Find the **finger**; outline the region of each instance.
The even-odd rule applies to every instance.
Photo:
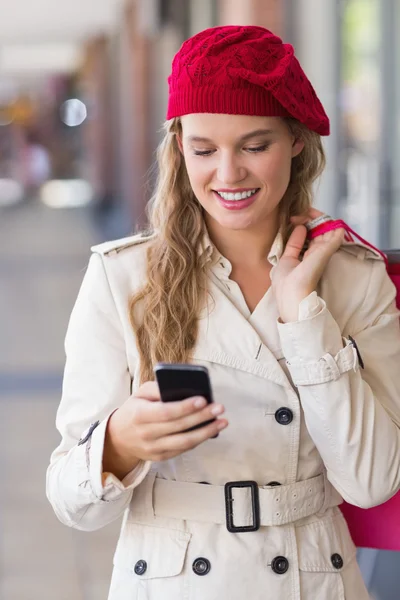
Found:
[[[203,409],[208,404],[204,397],[193,397],[181,401],[169,402],[147,403],[143,408],[140,420],[144,423],[167,423],[179,419]]]
[[[342,228],[340,228],[333,231],[334,235],[335,234],[332,238],[332,245],[334,245],[335,249],[335,251],[337,251],[343,243],[344,240],[346,235],[346,230]]]
[[[142,398],[151,401],[160,401],[160,395],[159,388],[157,382],[149,381],[142,384],[132,395],[137,398]]]
[[[347,231],[343,228],[337,228],[337,229],[329,231],[313,239],[310,243],[310,248],[314,246],[318,246],[321,250],[334,251],[330,248],[339,248],[345,237]]]
[[[303,248],[306,240],[307,234],[307,230],[305,226],[301,225],[296,226],[289,239],[286,245],[282,258],[293,258],[298,259]]]
[[[319,278],[323,272],[330,259],[340,247],[343,241],[344,233],[344,229],[340,230],[335,230],[324,235],[325,239],[318,243],[318,241],[312,244],[304,257],[303,263],[304,267],[307,271],[312,272]]]
[[[154,439],[178,433],[184,432],[191,428],[211,420],[213,420],[221,415],[225,412],[225,408],[221,404],[212,404],[208,405],[203,409],[178,419],[164,423],[155,423],[151,429],[151,434]]]
[[[227,427],[228,423],[227,419],[218,419],[212,423],[203,427],[190,432],[179,433],[165,437],[160,442],[160,447],[162,452],[171,452],[176,454],[188,451],[196,447],[205,441],[216,436],[222,430]]]

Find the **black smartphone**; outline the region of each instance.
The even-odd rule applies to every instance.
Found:
[[[205,398],[208,404],[213,402],[211,386],[208,371],[206,367],[188,364],[159,363],[154,367],[154,371],[160,392],[162,402],[180,401],[195,396],[201,396]],[[204,426],[215,420],[213,419],[191,428],[196,429]]]

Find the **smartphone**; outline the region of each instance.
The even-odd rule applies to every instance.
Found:
[[[195,396],[201,396],[205,398],[208,404],[213,402],[211,386],[208,371],[206,367],[188,364],[159,363],[154,367],[154,371],[160,392],[162,402],[180,401]],[[190,430],[205,426],[216,419],[212,419],[196,426],[190,429]]]

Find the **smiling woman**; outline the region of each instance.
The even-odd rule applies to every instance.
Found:
[[[338,506],[343,500],[364,507],[383,502],[400,488],[400,385],[398,375],[400,356],[399,314],[394,304],[395,292],[380,255],[365,245],[346,240],[340,228],[309,240],[306,233],[331,218],[312,208],[312,184],[325,166],[321,135],[329,134],[329,119],[289,45],[261,27],[228,26],[206,30],[185,42],[173,61],[165,135],[158,152],[159,179],[149,210],[151,233],[95,246],[71,319],[66,340],[67,360],[58,423],[63,440],[53,454],[48,472],[48,496],[61,521],[84,530],[98,529],[126,512],[115,558],[109,600],[158,599],[241,600],[245,597],[267,600],[368,600],[357,563],[355,547]],[[163,402],[152,371],[158,363],[192,363],[208,370],[215,404],[196,396],[176,402]]]
[[[196,197],[204,209],[208,229],[216,234],[216,229],[226,227],[247,232],[256,228],[264,231],[266,245],[271,242],[271,236],[274,237],[279,217],[278,207],[288,187],[290,178],[292,159],[300,153],[304,146],[304,141],[295,138],[282,118],[274,117],[259,117],[239,115],[192,114],[182,117],[182,139],[179,143],[183,153],[190,183]],[[197,137],[195,131],[202,131],[207,138]]]
[[[312,185],[326,164],[320,136],[295,118],[198,112],[176,117],[166,123],[166,135],[159,149],[160,178],[150,208],[150,219],[154,230],[163,232],[153,245],[148,260],[149,283],[133,297],[131,304],[132,322],[139,338],[148,347],[145,338],[154,340],[152,356],[144,352],[141,358],[141,374],[143,382],[152,377],[152,365],[159,361],[184,362],[190,357],[191,346],[196,338],[197,316],[204,302],[202,290],[206,290],[207,266],[201,267],[199,249],[194,254],[186,242],[191,239],[194,249],[201,247],[208,235],[223,255],[229,260],[232,279],[239,284],[248,308],[254,309],[269,288],[271,264],[267,257],[279,230],[285,244],[292,230],[291,216],[307,214],[312,202]],[[255,194],[244,200],[224,199],[221,194],[235,194],[244,187]],[[135,308],[144,298],[149,309],[139,325],[134,315]],[[162,300],[165,288],[170,290],[167,313]],[[163,276],[161,286],[159,278],[161,264]],[[158,334],[157,343],[154,337],[155,330]]]

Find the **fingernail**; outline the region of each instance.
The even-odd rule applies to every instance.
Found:
[[[205,399],[201,397],[195,400],[194,405],[197,408],[201,408],[205,406],[206,406],[207,403]]]
[[[224,410],[223,406],[219,405],[217,405],[211,409],[211,414],[215,416],[222,414],[224,411]]]
[[[217,426],[218,430],[222,430],[223,429],[227,426],[227,422],[226,421],[222,421],[217,424]]]

